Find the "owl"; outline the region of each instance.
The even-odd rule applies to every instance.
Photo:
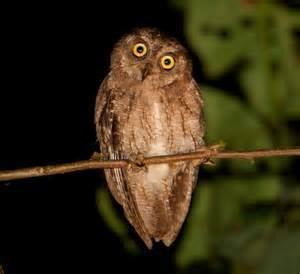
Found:
[[[95,114],[96,129],[101,151],[105,158],[110,160],[125,159],[138,159],[138,156],[147,157],[191,152],[204,146],[203,138],[204,134],[203,102],[200,91],[192,76],[192,65],[185,49],[180,43],[155,29],[142,28],[136,30],[120,39],[112,50],[110,71],[100,86],[96,99]],[[189,209],[192,193],[197,181],[199,165],[191,161],[182,162],[168,163],[146,166],[142,168],[135,168],[131,165],[126,168],[105,169],[105,174],[109,189],[115,199],[123,208],[125,216],[150,250],[154,242],[162,241],[168,247],[176,238],[183,224]]]

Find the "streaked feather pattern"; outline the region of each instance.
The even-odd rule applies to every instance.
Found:
[[[121,159],[140,154],[146,157],[157,155],[172,154],[192,151],[204,145],[203,139],[204,131],[203,103],[199,89],[191,75],[191,63],[187,56],[185,49],[176,41],[167,37],[152,29],[140,29],[122,38],[114,49],[111,60],[111,71],[103,82],[99,90],[96,101],[95,120],[101,152],[109,159]],[[192,193],[197,180],[198,172],[198,167],[194,167],[193,162],[180,162],[169,164],[150,165],[145,169],[130,168],[116,169],[106,169],[105,173],[109,188],[116,201],[123,207],[126,217],[146,244],[148,248],[152,248],[152,241],[162,241],[168,246],[175,240],[185,219],[189,209]],[[129,53],[131,45],[136,41],[143,41],[149,48],[149,54],[142,60],[135,60]],[[176,67],[171,71],[162,71],[159,67],[157,59],[166,52],[173,55],[176,61]],[[152,69],[146,79],[142,79],[139,73],[146,67]]]

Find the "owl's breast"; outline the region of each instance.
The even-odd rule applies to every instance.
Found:
[[[134,95],[129,102],[123,104],[123,110],[118,112],[121,117],[119,133],[123,151],[129,153],[141,153],[147,156],[163,155],[194,150],[197,145],[195,141],[200,136],[199,127],[199,116],[196,114],[188,113],[183,105],[178,101],[170,102],[163,92],[141,92]]]
[[[144,121],[143,127],[145,127],[147,122],[151,132],[149,132],[148,139],[149,145],[146,152],[146,156],[163,155],[169,153],[168,138],[168,118],[166,112],[167,111],[163,111],[163,104],[156,102],[154,102],[152,106],[148,109],[149,115],[148,121]]]
[[[123,151],[133,153],[141,153],[147,156],[159,155],[164,154],[168,154],[168,116],[164,104],[156,98],[135,95],[129,102],[122,104],[123,109],[118,111],[119,121],[119,126],[118,131],[122,149]]]

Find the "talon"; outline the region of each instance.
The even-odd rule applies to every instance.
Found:
[[[141,167],[145,165],[144,162],[144,158],[143,154],[139,153],[138,154],[134,154],[130,155],[129,160],[135,164],[137,166]]]
[[[136,154],[133,154],[129,156],[129,159],[130,163],[128,167],[129,168],[134,171],[139,171],[144,170],[142,171],[147,171],[147,167],[144,162],[144,155],[140,153]]]
[[[217,153],[216,152],[220,151],[218,150],[223,150],[225,146],[225,144],[221,142],[222,143],[217,144],[207,147],[201,147],[195,151],[200,153],[203,152],[204,153],[209,151]],[[196,167],[201,165],[202,164],[211,166],[215,166],[215,162],[209,158],[203,158],[201,159],[197,159],[192,161],[193,166]]]
[[[212,159],[208,159],[204,162],[202,163],[209,166],[215,166],[215,161],[211,160]]]
[[[207,159],[203,158],[199,158],[201,159],[196,159],[192,160],[192,164],[194,167],[198,167],[199,166],[207,161]],[[201,153],[203,152],[204,153],[210,150],[210,148],[203,146],[205,147],[203,147],[196,149],[196,152]]]
[[[104,160],[104,156],[103,153],[95,152],[93,152],[92,157],[91,155],[90,160],[100,160],[98,161],[103,160]]]
[[[191,161],[193,162],[192,163],[193,167],[198,167],[199,166],[204,162],[206,161],[202,159],[196,159]]]
[[[220,144],[216,144],[209,147],[209,149],[217,151],[222,150],[226,147],[226,144],[223,142],[218,143]]]
[[[197,159],[192,161],[192,165],[195,167],[197,167],[201,165],[202,164],[210,166],[215,166],[215,162],[213,160],[206,158],[208,159]]]

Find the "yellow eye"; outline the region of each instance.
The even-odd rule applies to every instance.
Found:
[[[166,55],[162,57],[160,61],[160,64],[163,69],[168,70],[172,69],[175,65],[175,59],[170,55]]]
[[[137,45],[136,43],[132,49],[133,54],[137,57],[141,57],[145,56],[147,52],[147,48],[145,44],[143,43],[137,43]]]

